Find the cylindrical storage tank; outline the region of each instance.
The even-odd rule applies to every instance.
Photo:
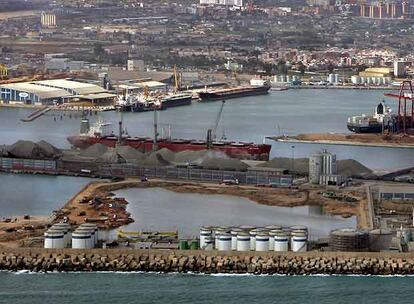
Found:
[[[256,248],[256,241],[257,229],[254,229],[249,231],[250,241],[250,250],[254,251]]]
[[[247,232],[240,232],[237,236],[237,251],[250,251],[250,234]]]
[[[71,241],[71,225],[67,223],[57,223],[52,226],[54,228],[58,227],[62,227],[65,228],[66,232],[65,236],[66,238],[65,243],[67,247],[70,247]]]
[[[75,230],[72,234],[72,248],[77,249],[87,249],[91,248],[91,232],[89,231],[81,231]]]
[[[44,233],[44,248],[50,249],[51,248],[64,248],[64,232],[60,230],[48,230],[48,231]]]
[[[199,241],[197,240],[192,240],[190,244],[190,250],[198,250],[199,248]]]
[[[204,240],[204,247],[203,245],[202,249],[207,250],[213,250],[214,240],[212,236],[206,236]]]
[[[204,226],[200,228],[200,248],[203,249],[204,249],[205,245],[206,245],[205,241],[207,237],[212,237],[212,228],[209,226]]]
[[[303,252],[307,251],[307,235],[304,233],[296,233],[292,235],[292,245],[291,247],[293,252]]]
[[[237,250],[237,235],[245,230],[242,229],[237,227],[235,227],[231,229],[231,235],[232,239],[231,244],[231,250]]]
[[[387,229],[376,229],[369,232],[370,243],[369,247],[370,251],[377,251],[388,250],[391,244],[392,238],[392,234],[391,230]]]
[[[70,245],[70,241],[69,237],[70,237],[68,228],[63,226],[60,226],[54,225],[48,230],[51,231],[61,231],[64,235],[64,247],[68,247]]]
[[[98,242],[99,237],[98,235],[99,231],[97,225],[95,224],[89,223],[85,223],[80,225],[81,228],[89,228],[94,230],[94,244],[95,246]]]
[[[90,236],[89,243],[90,241],[89,248],[94,248],[95,242],[95,230],[92,228],[86,227],[82,227],[80,226],[75,230],[79,232],[83,231],[88,232],[89,232]]]
[[[335,230],[330,233],[329,247],[330,247],[332,251],[368,251],[369,247],[369,234],[364,231],[359,231],[352,229],[346,228],[348,229],[341,229]]]
[[[286,75],[286,82],[290,82],[291,80],[291,79],[290,75]]]
[[[366,77],[362,76],[360,78],[361,84],[365,84],[366,82]]]
[[[359,84],[361,83],[361,79],[359,75],[352,75],[351,78],[351,82],[354,84]]]
[[[339,74],[334,74],[334,83],[339,83],[340,82],[339,79]]]
[[[240,226],[239,227],[239,228],[247,232],[249,232],[251,230],[256,229],[256,226],[248,225],[242,225]]]
[[[226,234],[230,231],[229,227],[221,226],[219,227],[215,227],[213,231],[215,233],[213,234],[215,241],[215,243],[214,246],[216,250],[218,247],[219,240],[219,236],[222,234]]]
[[[289,237],[284,233],[279,233],[274,236],[274,251],[277,252],[288,251],[289,247]]]
[[[269,235],[270,234],[261,232],[256,235],[256,243],[255,250],[258,251],[262,252],[265,251],[269,251]]]
[[[186,240],[180,240],[179,243],[179,249],[182,250],[188,250],[189,248],[188,241]]]
[[[269,231],[274,230],[281,230],[282,228],[282,226],[276,225],[270,225],[263,227]]]
[[[269,250],[272,251],[274,250],[274,237],[279,234],[283,232],[282,231],[281,229],[274,229],[269,231]]]
[[[230,234],[226,233],[225,233],[218,235],[218,248],[216,248],[220,251],[230,251],[231,249],[231,242],[232,238]]]

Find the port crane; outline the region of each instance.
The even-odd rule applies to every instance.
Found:
[[[222,116],[223,111],[225,103],[225,100],[222,100],[222,103],[219,110],[218,114],[217,114],[215,123],[213,128],[207,130],[207,147],[210,148],[212,147],[212,142],[217,139],[216,138],[217,129]],[[222,138],[222,140],[225,139],[224,132]]]

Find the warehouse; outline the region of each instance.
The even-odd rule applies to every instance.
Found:
[[[27,82],[15,83],[0,85],[0,100],[4,103],[40,104],[47,104],[45,105],[58,104],[80,99],[87,100],[92,100],[92,103],[98,103],[101,101],[109,102],[114,99],[116,95],[107,93],[109,92],[98,85],[62,79],[55,79],[53,80],[48,80]]]
[[[47,87],[34,84],[25,82],[27,83],[16,83],[0,85],[0,100],[4,103],[8,103],[17,102],[25,104],[52,104],[59,103],[63,102],[64,98],[72,95],[66,91],[62,89]]]

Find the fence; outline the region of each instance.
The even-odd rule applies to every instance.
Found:
[[[57,168],[56,161],[52,160],[45,160],[27,159],[5,158],[0,158],[0,171],[23,171],[46,172],[56,172]]]

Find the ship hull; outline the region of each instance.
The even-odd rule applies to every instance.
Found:
[[[232,158],[251,160],[261,160],[265,161],[269,160],[271,145],[263,144],[247,144],[243,146],[227,144],[225,145],[213,145],[212,150],[221,152]],[[98,143],[103,144],[109,147],[115,147],[117,142],[117,137],[95,137],[78,135],[80,136],[72,136],[68,137],[68,140],[74,147],[83,149]],[[205,144],[201,143],[193,143],[189,141],[176,142],[167,140],[160,140],[157,144],[158,149],[166,148],[174,152],[189,151],[199,151],[207,149]],[[149,152],[153,150],[153,141],[150,139],[126,138],[124,140],[124,144],[130,146],[143,152]]]
[[[190,105],[192,104],[192,97],[193,96],[190,95],[186,96],[175,98],[174,97],[166,100],[162,102],[162,109],[166,109],[170,108],[175,107]]]
[[[353,124],[349,124],[348,122],[347,127],[349,131],[356,133],[382,133],[383,129],[381,124],[370,125],[368,126],[364,126]]]
[[[220,92],[199,92],[200,103],[201,102],[206,102],[222,100],[251,96],[264,95],[268,94],[270,89],[270,86],[264,86],[262,87],[255,87],[237,90],[232,90]]]

